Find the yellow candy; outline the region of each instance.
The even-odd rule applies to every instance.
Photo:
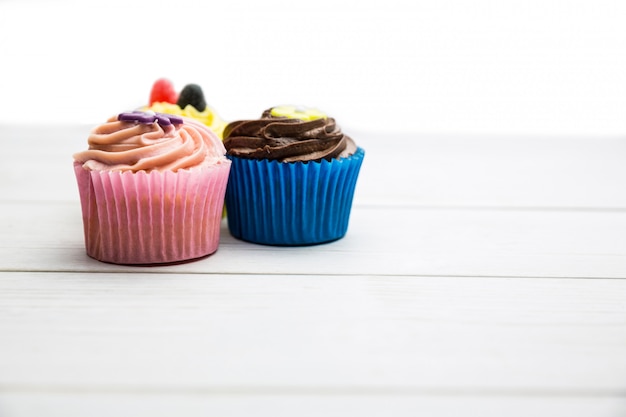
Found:
[[[292,106],[278,106],[271,109],[271,115],[275,117],[283,117],[303,120],[304,121],[310,121],[318,119],[327,118],[327,115],[317,109],[311,108]]]

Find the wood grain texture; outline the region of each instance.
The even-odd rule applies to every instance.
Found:
[[[626,391],[626,280],[466,278],[424,277],[221,275],[150,274],[6,273],[0,274],[0,326],[4,340],[0,347],[0,388],[58,388],[70,391],[85,389],[122,391],[135,389],[187,391],[197,389],[267,391],[278,394],[293,389],[312,393],[329,391],[366,393],[370,390],[391,393],[436,390],[446,393],[545,394],[577,396],[585,392],[603,395],[623,395]]]
[[[430,275],[626,278],[626,211],[554,210],[507,210],[485,209],[478,210],[405,208],[379,208],[358,206],[353,208],[348,232],[345,238],[330,244],[308,247],[280,248],[247,243],[233,238],[223,221],[220,245],[217,253],[199,261],[181,265],[153,268],[151,272],[164,273],[329,274]],[[45,204],[30,202],[0,203],[4,215],[0,220],[0,271],[76,271],[145,272],[145,269],[100,263],[86,256],[83,242],[82,219],[78,202],[52,202]]]
[[[181,266],[133,267],[101,263],[85,256],[80,209],[70,155],[84,148],[89,126],[2,126],[0,136],[12,149],[0,169],[0,417],[217,415],[222,416],[416,416],[626,416],[626,196],[624,192],[626,137],[505,137],[351,134],[367,152],[357,187],[348,235],[335,243],[310,247],[276,248],[234,240],[224,220],[218,253]]]
[[[541,396],[500,396],[440,395],[429,393],[422,395],[381,395],[375,392],[366,395],[348,394],[312,395],[238,394],[202,393],[184,394],[169,392],[155,394],[145,393],[114,394],[110,393],[70,393],[31,392],[27,393],[0,393],[0,415],[15,417],[45,416],[50,417],[84,417],[87,409],[89,417],[132,417],[141,416],[160,417],[179,416],[193,417],[197,416],[314,417],[343,417],[347,416],[398,417],[425,415],[432,417],[457,417],[461,416],[508,417],[546,416],[559,417],[622,417],[626,415],[626,402],[620,397],[589,398],[584,396],[577,398]]]
[[[418,134],[388,135],[365,132],[354,132],[353,137],[367,150],[355,195],[355,205],[411,206],[549,208],[626,208],[626,194],[622,192],[626,169],[622,156],[626,153],[626,137],[615,136],[593,137],[541,137],[437,135]],[[0,165],[0,200],[18,201],[25,200],[45,201],[78,200],[72,165],[72,154],[86,148],[86,139],[91,126],[43,126],[0,125],[0,136],[5,143],[11,143],[11,156]]]

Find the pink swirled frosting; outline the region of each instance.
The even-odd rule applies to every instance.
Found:
[[[145,123],[134,121],[119,121],[117,115],[108,119],[106,123],[99,125],[92,130],[88,138],[89,149],[74,154],[75,161],[82,163],[85,170],[131,171],[174,171],[215,164],[226,160],[225,155],[226,151],[220,139],[204,125],[191,119],[184,118],[182,123],[163,125],[157,122]]]

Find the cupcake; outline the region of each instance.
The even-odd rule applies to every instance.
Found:
[[[342,238],[346,234],[357,179],[364,156],[364,150],[356,145],[350,137],[344,134],[334,120],[318,110],[291,106],[272,107],[263,112],[260,119],[235,121],[227,125],[224,131],[224,142],[232,167],[226,194],[226,206],[229,230],[234,237],[254,243],[285,246],[310,245],[328,242]]]
[[[176,91],[171,81],[164,78],[160,78],[154,82],[150,92],[149,104],[142,109],[156,112],[192,118],[206,125],[221,139],[226,122],[220,117],[214,109],[207,105],[202,88],[196,84],[188,84],[179,92]]]
[[[185,261],[205,256],[217,251],[224,197],[231,163],[225,156],[225,149],[220,139],[204,125],[192,119],[171,115],[137,111],[115,115],[92,130],[88,138],[88,150],[74,154],[74,167],[80,195],[86,251],[88,255],[100,261],[119,264],[159,264]]]

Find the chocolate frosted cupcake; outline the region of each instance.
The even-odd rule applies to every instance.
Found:
[[[316,110],[289,106],[279,106],[264,111],[260,119],[236,121],[227,125],[224,131],[224,142],[232,167],[226,194],[226,205],[230,232],[234,237],[254,243],[291,246],[317,244],[336,240],[344,236],[347,230],[354,192],[364,152],[350,137],[344,134],[333,119]]]

